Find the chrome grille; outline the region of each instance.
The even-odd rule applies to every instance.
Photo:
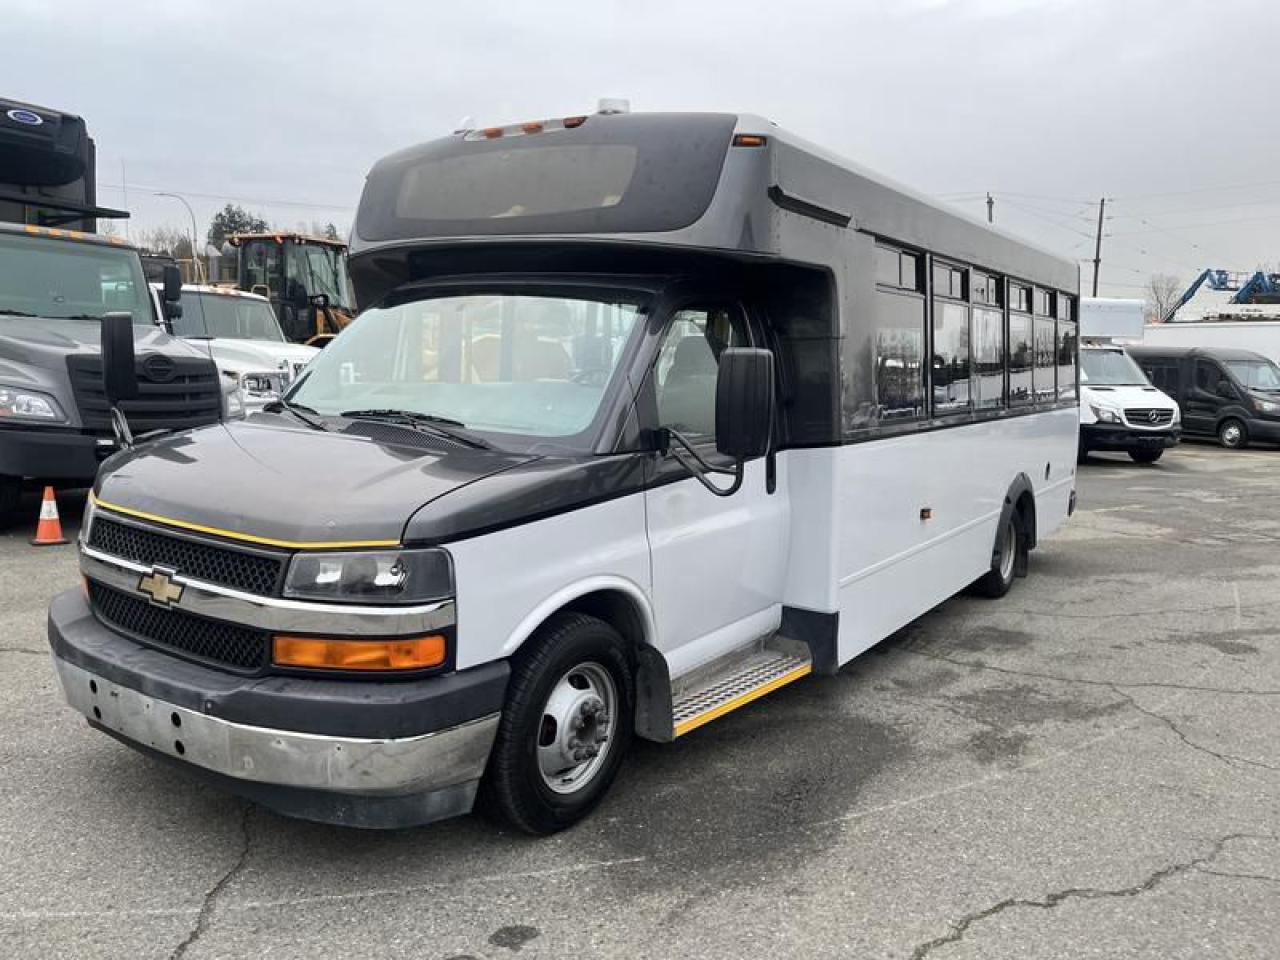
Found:
[[[1173,418],[1173,410],[1157,408],[1125,408],[1124,413],[1129,423],[1138,426],[1160,426],[1170,424]]]
[[[269,639],[266,632],[229,623],[202,618],[177,610],[165,608],[91,580],[87,584],[90,603],[96,616],[106,625],[146,645],[156,646],[177,654],[247,673],[258,673],[267,666]]]
[[[107,554],[147,566],[161,565],[191,578],[259,595],[269,596],[278,594],[286,557],[265,552],[251,552],[219,546],[206,541],[185,536],[178,536],[114,519],[99,510],[94,514],[87,545]]]

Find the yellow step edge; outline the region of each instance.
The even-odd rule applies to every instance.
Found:
[[[812,670],[812,664],[806,664],[790,671],[719,706],[677,724],[674,729],[674,737],[679,737],[747,704],[781,687],[810,674]]]
[[[181,529],[249,543],[295,550],[391,547],[400,547],[400,540],[330,541],[292,541],[263,537],[235,531],[183,521],[117,505],[103,500],[91,492],[90,496],[95,507],[108,511]]]

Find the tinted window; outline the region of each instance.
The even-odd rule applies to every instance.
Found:
[[[1030,312],[1030,288],[1016,284],[1010,284],[1010,309],[1025,312]]]
[[[971,274],[971,284],[974,302],[994,305],[998,305],[1002,302],[999,294],[1000,282],[998,278],[976,272]]]
[[[1034,298],[1035,314],[1042,316],[1053,316],[1053,294],[1047,290],[1037,289],[1034,292]]]
[[[972,391],[969,343],[969,308],[957,303],[941,301],[935,304],[932,368],[932,389],[933,411],[940,414],[969,411]]]
[[[1076,394],[1076,368],[1078,349],[1078,336],[1076,324],[1060,320],[1057,331],[1057,368],[1058,396],[1062,398],[1074,398]]]
[[[1011,314],[1009,320],[1009,393],[1010,403],[1014,405],[1030,403],[1032,398],[1032,375],[1033,357],[1032,320],[1030,316],[1015,314]]]
[[[1202,360],[1197,360],[1195,366],[1195,383],[1197,388],[1208,393],[1215,393],[1218,382],[1223,377],[1217,365],[1210,361]]]
[[[1070,321],[1074,319],[1073,303],[1072,298],[1063,294],[1057,296],[1058,304],[1058,310],[1057,315],[1060,320],[1065,320]]]
[[[1055,327],[1054,320],[1038,318],[1034,320],[1034,390],[1037,401],[1053,400],[1056,396],[1056,360]]]
[[[1003,314],[997,310],[975,308],[973,312],[973,349],[976,372],[975,387],[975,401],[978,408],[996,408],[1004,406],[1004,331]]]
[[[886,420],[914,418],[923,415],[924,301],[921,297],[878,291],[875,298],[874,377],[879,418]]]
[[[690,225],[704,213],[714,194],[735,124],[733,116],[710,114],[592,116],[575,129],[479,140],[457,136],[434,141],[382,160],[368,176],[357,216],[357,234],[370,241],[436,236],[596,232],[642,232],[676,230]]]

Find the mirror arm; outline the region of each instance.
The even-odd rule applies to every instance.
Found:
[[[696,479],[710,492],[716,496],[727,497],[736,493],[741,486],[744,478],[744,464],[742,460],[735,461],[734,469],[719,467],[709,463],[698,454],[684,436],[670,428],[663,428],[663,433],[685,450],[692,459],[692,464],[677,448],[668,446],[668,452]],[[727,488],[720,488],[711,483],[705,476],[709,473],[734,477],[732,484]]]

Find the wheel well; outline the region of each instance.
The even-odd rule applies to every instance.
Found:
[[[581,596],[569,602],[557,612],[577,612],[592,616],[605,622],[617,630],[633,649],[637,651],[646,644],[644,620],[633,599],[618,590],[601,590]]]

